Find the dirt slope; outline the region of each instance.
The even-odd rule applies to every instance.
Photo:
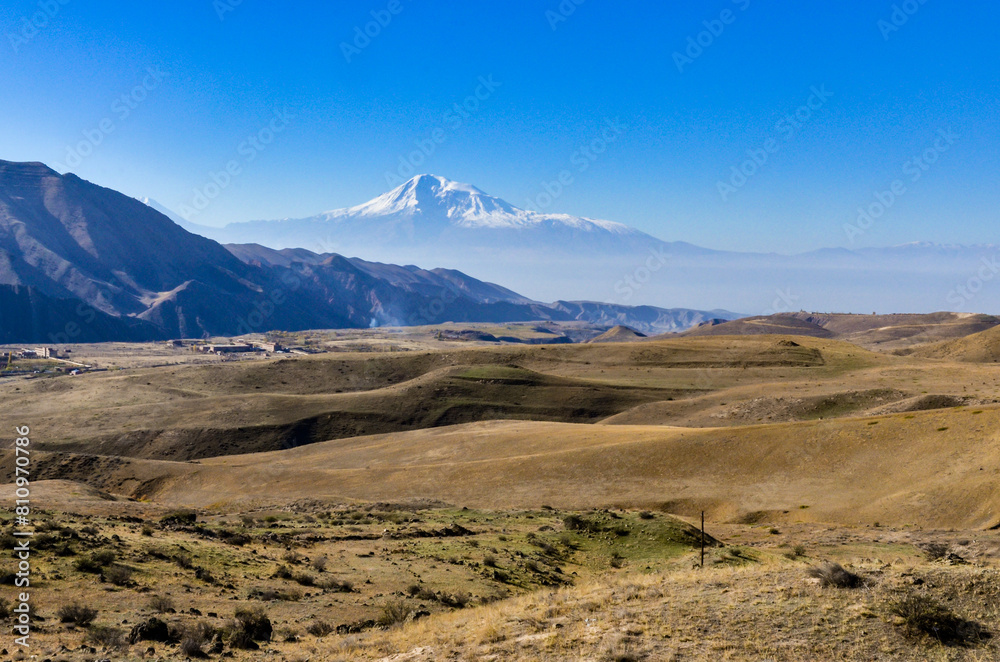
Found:
[[[579,508],[626,504],[692,515],[704,508],[714,520],[754,517],[769,519],[981,528],[1000,524],[1000,433],[1000,407],[983,410],[954,409],[857,419],[695,430],[649,426],[599,426],[513,421],[498,421],[326,442],[284,451],[214,458],[191,463],[55,455],[37,459],[38,477],[84,480],[109,491],[147,497],[169,504],[197,506],[259,498],[439,499],[459,505],[505,508],[549,506]]]

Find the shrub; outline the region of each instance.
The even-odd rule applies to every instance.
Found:
[[[422,587],[413,597],[419,600],[428,601],[438,600],[438,596],[436,592],[431,589],[426,587]]]
[[[247,650],[259,650],[259,646],[255,642],[250,634],[241,629],[237,629],[230,638],[229,643],[232,648]]]
[[[161,517],[160,521],[161,525],[168,527],[187,526],[194,525],[197,521],[197,515],[194,511],[188,510],[182,510],[170,513]]]
[[[93,622],[97,615],[97,610],[75,603],[64,605],[57,611],[61,623],[74,623],[82,627],[87,627]]]
[[[310,634],[317,637],[323,637],[334,631],[336,629],[326,621],[316,620],[305,629]]]
[[[249,598],[257,598],[263,601],[270,601],[277,600],[293,602],[301,600],[303,596],[302,592],[296,589],[284,590],[266,588],[250,591]]]
[[[0,619],[8,618],[12,614],[11,610],[10,603],[6,598],[0,598]]]
[[[226,530],[222,530],[219,535],[220,539],[225,543],[240,547],[244,546],[251,542],[251,537],[245,533]]]
[[[321,588],[338,592],[349,593],[353,592],[354,588],[353,583],[348,580],[338,580],[334,578],[330,578],[323,581],[318,584]]]
[[[840,564],[831,562],[826,562],[819,566],[812,567],[808,569],[807,574],[811,577],[819,579],[821,586],[825,587],[846,588],[855,588],[863,585],[863,578],[843,568]]]
[[[116,564],[105,568],[102,574],[103,578],[117,586],[129,586],[132,582],[133,571],[131,567]]]
[[[488,567],[497,567],[497,557],[492,554],[485,555],[483,560],[483,564]]]
[[[124,649],[127,645],[125,634],[123,630],[112,626],[96,625],[91,625],[88,630],[87,635],[87,641],[95,645],[117,650]]]
[[[190,657],[200,658],[206,656],[203,647],[205,642],[197,638],[189,636],[185,636],[182,640],[180,646],[181,652]]]
[[[103,569],[113,563],[116,558],[115,552],[108,550],[94,551],[88,556],[77,560],[75,566],[78,571],[92,573],[101,573]]]
[[[936,542],[931,542],[920,546],[929,561],[936,561],[944,559],[948,553],[949,547],[947,544]]]
[[[384,603],[376,620],[377,624],[388,627],[404,622],[410,615],[414,611],[401,600],[389,600]]]
[[[244,631],[253,641],[270,641],[273,630],[271,623],[264,609],[260,607],[248,607],[235,610],[235,617],[239,625],[240,630]]]
[[[630,638],[619,634],[610,636],[602,645],[599,659],[603,662],[638,662],[646,658],[646,652],[636,648],[635,642]]]
[[[307,573],[296,573],[292,575],[291,579],[297,583],[303,586],[310,587],[315,585],[316,583],[315,577]]]
[[[173,602],[169,597],[160,595],[153,595],[148,602],[148,608],[157,613],[166,613],[175,611],[175,607]]]
[[[790,551],[784,553],[784,557],[790,560],[795,560],[806,555],[806,549],[803,545],[799,544],[793,547]]]
[[[979,624],[962,618],[952,612],[927,595],[911,593],[890,601],[888,606],[891,613],[901,618],[906,632],[911,635],[923,634],[933,637],[946,644],[961,644],[977,642],[988,636]]]
[[[215,584],[215,579],[210,571],[201,567],[195,569],[195,578],[210,584]]]
[[[328,560],[325,555],[313,559],[311,564],[314,569],[318,572],[323,572],[327,566]]]
[[[459,591],[451,594],[443,594],[439,597],[439,601],[446,606],[453,607],[459,609],[465,608],[470,602],[471,598],[467,593]]]
[[[141,536],[151,537],[153,534],[153,527],[147,524],[142,527],[141,532]]]
[[[181,652],[190,657],[199,658],[207,657],[202,647],[215,635],[215,629],[207,623],[200,622],[195,625],[184,630],[180,645]]]

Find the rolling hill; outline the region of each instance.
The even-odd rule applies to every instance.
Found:
[[[845,340],[866,348],[886,351],[902,350],[919,345],[968,336],[996,327],[1000,322],[1000,318],[990,315],[944,312],[925,314],[902,314],[882,315],[830,314],[798,312],[750,317],[719,323],[704,323],[685,331],[684,335],[698,336],[725,335],[785,334]]]

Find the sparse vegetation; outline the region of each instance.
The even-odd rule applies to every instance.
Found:
[[[173,600],[167,596],[159,595],[153,595],[148,602],[148,608],[156,613],[166,613],[175,611],[175,608]]]
[[[326,621],[316,620],[307,627],[306,631],[310,634],[317,637],[324,637],[335,631],[335,628]]]
[[[925,635],[946,644],[962,644],[979,643],[989,636],[979,624],[960,617],[928,595],[920,593],[908,593],[889,601],[888,606],[890,613],[899,617],[906,632],[911,635]]]
[[[88,628],[86,640],[97,646],[110,650],[122,650],[128,645],[124,630],[116,627],[104,625],[92,625]]]
[[[864,579],[860,576],[847,570],[837,563],[833,562],[825,562],[819,566],[810,567],[807,572],[808,576],[818,579],[821,586],[825,587],[844,588],[856,588],[863,585]]]
[[[376,621],[380,626],[389,627],[405,622],[404,621],[415,611],[402,600],[391,599],[383,603]]]
[[[98,613],[96,609],[84,606],[78,603],[71,603],[71,604],[61,606],[58,611],[58,616],[61,623],[72,623],[82,627],[88,627],[95,619]]]

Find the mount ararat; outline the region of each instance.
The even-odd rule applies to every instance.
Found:
[[[1000,311],[1000,287],[986,287],[999,271],[1000,245],[953,246],[919,243],[883,248],[828,248],[795,255],[708,250],[682,241],[665,241],[622,223],[521,209],[474,186],[431,175],[420,175],[365,203],[305,218],[231,223],[221,228],[185,225],[192,231],[224,243],[255,243],[277,249],[304,248],[321,253],[333,252],[400,264],[433,264],[470,273],[485,280],[502,283],[534,300],[593,299],[616,304],[642,303],[661,306],[718,307],[758,314],[804,310],[867,312]],[[831,236],[844,238],[842,226],[831,227]]]
[[[42,164],[0,161],[0,342],[81,342],[231,335],[260,331],[430,324],[445,322],[583,321],[605,325],[625,324],[649,333],[681,330],[710,319],[739,317],[725,311],[701,311],[562,301],[546,304],[454,270],[392,265],[305,250],[277,251],[250,245],[227,247],[186,230],[149,205],[70,174],[62,175]]]

